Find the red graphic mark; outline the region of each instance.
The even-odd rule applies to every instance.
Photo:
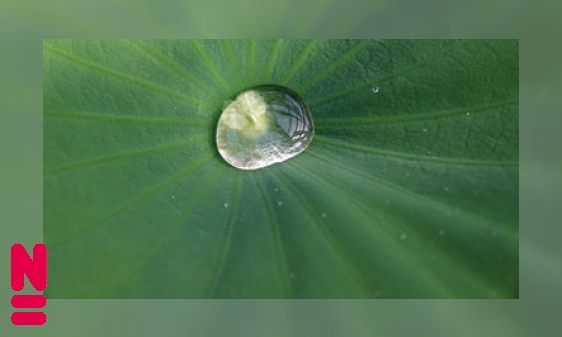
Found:
[[[24,282],[26,275],[33,288],[37,291],[43,291],[47,285],[47,250],[44,244],[38,243],[33,248],[33,259],[27,252],[23,245],[16,243],[11,248],[11,286],[14,291],[20,291],[24,289]],[[44,295],[40,294],[16,294],[11,298],[11,303],[14,308],[41,308],[45,307],[47,301]],[[46,322],[47,318],[44,312],[14,312],[11,317],[11,320],[14,325],[42,325]]]
[[[11,317],[11,320],[14,325],[42,325],[46,322],[47,318],[44,312],[14,312]]]

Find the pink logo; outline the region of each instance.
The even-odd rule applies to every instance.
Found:
[[[17,292],[24,290],[24,277],[26,276],[35,290],[39,292],[43,291],[47,285],[47,250],[45,245],[40,243],[36,244],[33,248],[33,258],[30,257],[23,245],[16,243],[11,248],[11,288]],[[29,295],[17,294],[12,297],[11,302],[12,306],[17,309],[33,309],[45,307],[47,301],[45,296],[41,294],[33,294]],[[47,318],[44,312],[28,311],[16,311],[11,315],[11,320],[14,325],[42,325],[46,322]]]

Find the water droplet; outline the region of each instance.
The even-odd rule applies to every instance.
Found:
[[[422,130],[424,133],[428,131],[428,129],[427,128],[423,128]]]
[[[171,199],[175,199],[175,195],[171,195]]]
[[[278,192],[278,188],[274,188],[274,191],[277,192]]]
[[[174,110],[177,110],[179,108],[175,107]]]
[[[469,116],[470,114],[470,112],[466,112],[466,115]]]
[[[408,177],[411,175],[408,173],[404,174]]]
[[[439,232],[439,236],[444,236],[445,235],[445,231],[444,230],[440,230]]]
[[[375,85],[372,89],[373,92],[376,93],[379,91],[379,87],[375,87]]]
[[[277,204],[278,206],[282,206],[283,204],[283,202],[282,201],[278,201]]]
[[[449,187],[447,186],[446,186],[442,189],[444,189],[444,191],[448,192],[449,191]]]
[[[219,152],[226,162],[237,168],[245,170],[253,170],[269,166],[276,163],[282,162],[299,154],[305,150],[312,140],[314,133],[314,126],[309,110],[301,97],[293,91],[285,87],[274,85],[264,85],[251,88],[240,93],[237,98],[225,107],[218,122],[216,137],[217,147]]]
[[[407,238],[407,234],[406,233],[402,233],[400,236],[401,241],[402,240],[405,240]]]
[[[428,151],[428,154],[431,154],[431,151]]]
[[[224,206],[226,208],[230,207],[229,206],[229,204],[228,203],[224,203],[223,207]]]
[[[327,214],[325,213],[321,213],[321,217],[324,218],[328,217],[327,216]]]

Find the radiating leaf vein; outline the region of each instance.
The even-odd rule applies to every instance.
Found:
[[[102,164],[116,160],[120,160],[128,158],[150,154],[159,154],[202,141],[209,137],[206,135],[197,135],[190,139],[175,143],[168,144],[152,147],[130,150],[132,151],[122,152],[110,155],[91,158],[83,161],[75,162],[64,165],[55,168],[43,170],[44,175],[50,175],[56,173],[60,173],[72,169],[82,167],[95,167]]]
[[[155,186],[139,196],[130,200],[116,208],[112,211],[104,216],[86,225],[62,240],[58,242],[51,243],[49,246],[51,250],[55,250],[79,235],[93,229],[107,220],[129,209],[143,201],[151,197],[160,191],[168,187],[173,183],[186,176],[209,161],[213,157],[210,153],[203,156],[198,160],[195,161],[184,169]]]
[[[384,75],[378,78],[371,80],[367,83],[361,84],[357,86],[351,87],[348,89],[339,91],[333,94],[328,94],[315,100],[312,100],[307,104],[311,107],[319,105],[345,96],[365,88],[370,88],[374,85],[379,85],[384,82],[398,78],[400,76],[404,75],[424,66],[445,56],[449,53],[456,50],[461,47],[474,40],[464,40],[435,54],[411,66],[390,74]]]
[[[44,50],[58,56],[82,66],[117,78],[125,82],[149,89],[156,93],[180,100],[187,103],[197,106],[207,104],[204,102],[200,101],[193,97],[176,92],[168,88],[160,86],[150,82],[145,81],[130,75],[121,73],[103,66],[86,60],[51,47],[45,44]]]
[[[458,158],[444,157],[430,156],[380,149],[352,143],[318,135],[315,135],[315,140],[320,143],[344,149],[348,149],[367,154],[370,154],[383,157],[388,157],[413,161],[421,161],[436,164],[452,165],[465,166],[516,167],[519,165],[519,161],[503,161],[477,160],[465,158]]]

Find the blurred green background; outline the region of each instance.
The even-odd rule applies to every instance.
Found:
[[[153,1],[134,2],[130,1],[46,1],[37,3],[9,0],[0,3],[0,37],[2,44],[0,75],[0,243],[4,254],[0,258],[2,302],[0,330],[3,336],[66,336],[179,335],[212,336],[216,335],[255,336],[331,335],[336,336],[386,336],[412,334],[425,336],[558,336],[562,328],[559,318],[562,277],[559,255],[560,221],[562,210],[559,206],[562,187],[562,161],[560,155],[562,116],[560,112],[562,65],[558,62],[561,48],[556,34],[561,28],[558,18],[562,4],[554,2],[490,1],[382,1],[365,4],[361,1],[278,2],[272,5],[259,2],[172,1],[165,4]],[[9,248],[15,241],[30,245],[42,241],[42,39],[63,37],[222,38],[244,37],[285,38],[520,38],[520,300],[446,301],[175,301],[50,301],[46,309],[49,320],[44,327],[18,328],[10,325]]]

